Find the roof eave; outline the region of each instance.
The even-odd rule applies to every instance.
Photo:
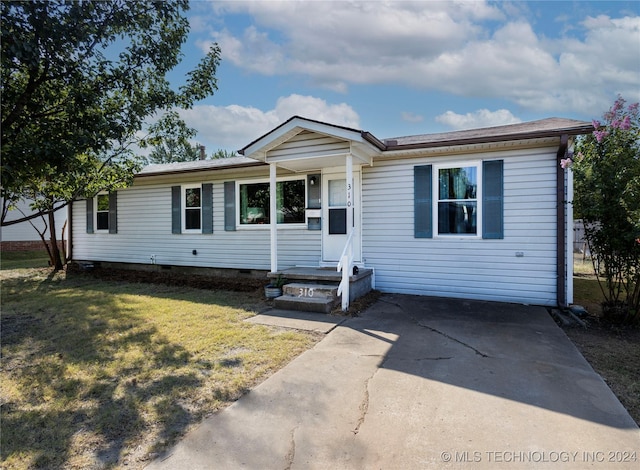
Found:
[[[361,131],[361,135],[364,141],[368,142],[379,150],[381,151],[385,151],[387,149],[387,145],[385,143],[381,141],[372,134],[369,132],[365,131]]]
[[[172,175],[194,173],[200,173],[208,171],[220,171],[230,169],[246,168],[260,166],[264,166],[265,163],[256,160],[255,163],[242,163],[231,165],[206,168],[192,168],[184,169],[168,170],[153,172],[139,173],[133,176],[136,178],[143,178],[148,177]]]
[[[536,139],[554,137],[559,137],[563,135],[570,135],[572,136],[590,134],[594,129],[593,125],[589,124],[587,125],[568,128],[510,134],[480,137],[475,137],[428,142],[405,144],[387,144],[384,150],[388,151],[407,150],[414,149],[443,147],[502,142],[511,141]]]

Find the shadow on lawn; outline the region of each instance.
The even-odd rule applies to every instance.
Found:
[[[119,288],[112,284],[106,288],[96,282],[76,281],[66,282],[49,278],[38,282],[13,279],[3,282],[2,349],[2,373],[15,387],[11,397],[2,397],[2,462],[10,457],[34,455],[33,465],[39,469],[65,466],[100,467],[113,465],[121,458],[123,449],[134,442],[149,423],[146,414],[150,403],[156,414],[155,421],[160,439],[171,440],[181,433],[188,424],[199,418],[180,405],[180,396],[201,385],[202,381],[193,371],[180,370],[190,361],[190,353],[179,345],[173,344],[159,334],[156,327],[135,315],[115,297]],[[90,448],[93,452],[88,459],[81,452]],[[201,364],[201,368],[212,368],[212,364]],[[34,301],[30,302],[24,296],[31,296]]]

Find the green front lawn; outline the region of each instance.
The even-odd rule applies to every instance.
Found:
[[[22,251],[6,252],[4,251],[0,253],[0,270],[26,269],[31,268],[41,268],[49,266],[49,258],[46,250],[41,251]]]

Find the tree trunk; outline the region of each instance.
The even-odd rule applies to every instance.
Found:
[[[50,241],[51,245],[49,250],[51,265],[56,273],[63,268],[63,264],[56,236],[55,215],[52,211],[49,215],[49,225]]]

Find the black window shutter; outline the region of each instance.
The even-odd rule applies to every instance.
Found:
[[[433,234],[432,225],[432,165],[414,166],[414,238],[432,238]]]
[[[482,219],[482,226],[483,230],[482,235],[484,239],[504,239],[504,195],[504,175],[503,160],[483,161],[483,183],[482,192],[483,196]]]
[[[109,192],[109,212],[108,217],[109,229],[109,233],[113,234],[117,233],[117,192]]]
[[[86,233],[94,233],[94,221],[93,198],[86,198]]]
[[[202,234],[213,234],[213,184],[208,183],[202,185]]]
[[[224,217],[225,231],[236,231],[236,218],[235,195],[235,181],[228,181],[224,183]]]
[[[182,232],[181,215],[181,186],[172,186],[172,200],[172,233],[176,234],[180,234]]]

